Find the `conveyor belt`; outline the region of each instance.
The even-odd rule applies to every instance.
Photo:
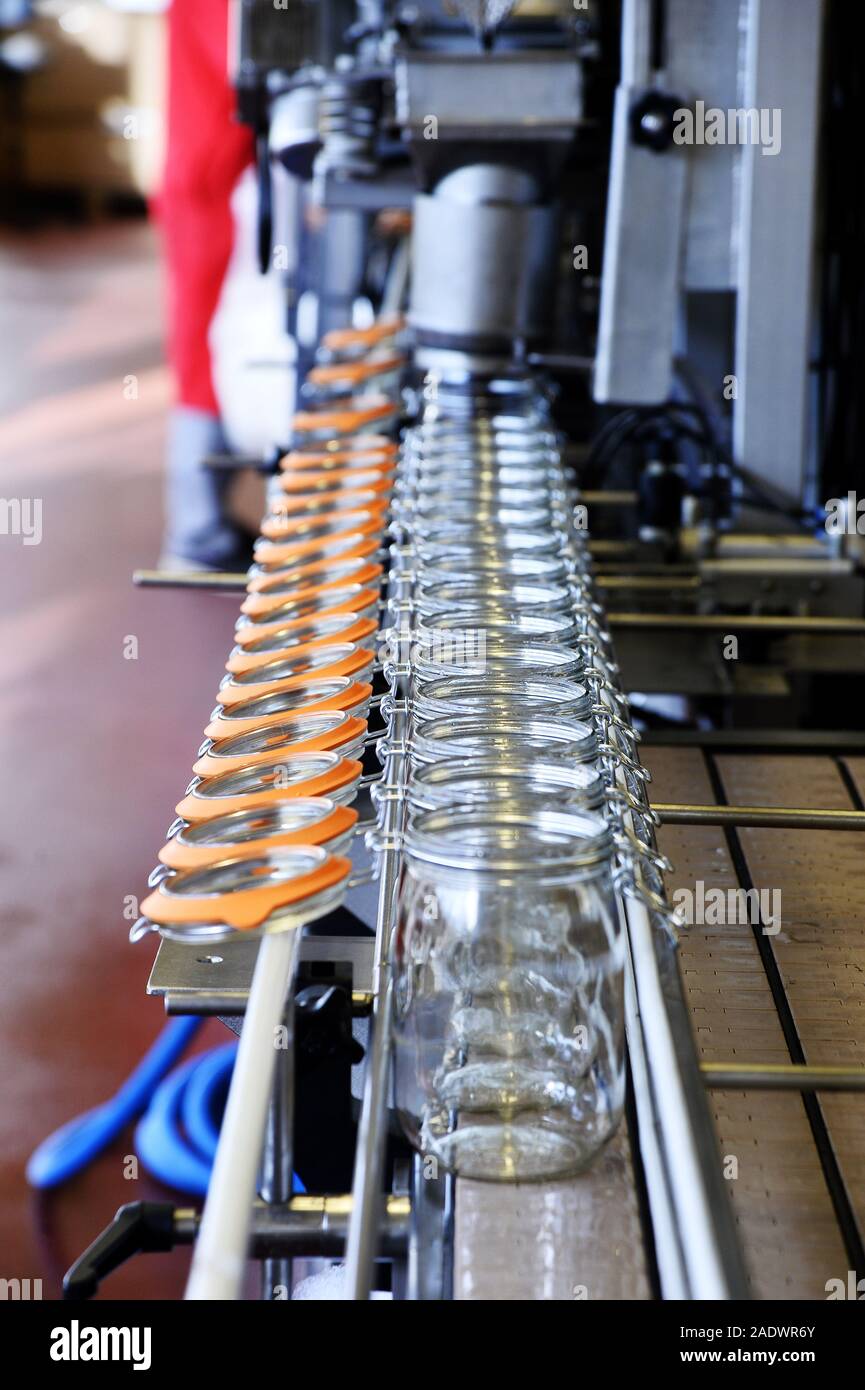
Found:
[[[743,829],[726,836],[719,828],[664,827],[659,842],[676,867],[668,889],[691,888],[699,878],[708,886],[782,890],[782,928],[776,936],[764,935],[745,926],[693,926],[682,934],[681,964],[701,1061],[844,1063],[862,1063],[865,1043],[865,921],[854,888],[861,875],[862,845],[854,832]],[[722,1153],[738,1159],[738,1177],[728,1182],[756,1298],[826,1298],[825,1282],[856,1266],[865,1195],[865,1107],[861,1096],[844,1094],[807,1097],[765,1092],[712,1094]],[[726,800],[731,803],[845,809],[856,806],[838,764],[828,757],[718,756],[713,764],[696,749],[652,748],[647,758],[654,775],[653,800]],[[865,763],[850,767],[851,778],[861,777]]]
[[[628,1136],[625,1128],[588,1172],[567,1181],[534,1185],[507,1185],[459,1181],[457,1187],[454,1263],[454,1296],[459,1299],[513,1301],[601,1299],[638,1300],[650,1298],[650,1288]]]

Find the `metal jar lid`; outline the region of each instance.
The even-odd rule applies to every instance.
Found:
[[[208,776],[262,763],[272,762],[288,753],[325,751],[332,752],[338,751],[342,757],[357,757],[362,750],[367,728],[366,721],[332,710],[286,716],[282,721],[223,738],[206,738],[200,747],[192,770],[199,776]]]
[[[270,932],[295,928],[332,910],[342,900],[351,868],[351,860],[330,854],[321,847],[305,846],[281,849],[255,858],[227,858],[207,867],[169,874],[141,905],[142,915],[132,932],[136,936],[155,928],[164,936],[177,941],[212,941],[229,939],[237,931]]]
[[[332,509],[322,516],[302,517],[287,517],[279,513],[266,515],[261,525],[261,534],[271,540],[284,541],[291,543],[313,542],[348,533],[367,534],[383,529],[385,522],[383,512],[385,503],[373,508],[362,508],[341,512]]]
[[[254,546],[255,563],[250,572],[251,579],[293,566],[300,568],[319,561],[331,562],[340,558],[369,557],[378,553],[381,547],[381,529],[376,522],[362,532],[352,531],[319,541],[309,540],[287,543],[259,539]]]
[[[277,654],[269,661],[252,669],[226,676],[221,683],[216,698],[222,705],[235,704],[267,691],[288,688],[304,683],[313,675],[320,678],[345,675],[363,679],[374,663],[374,651],[349,642],[307,647],[289,654]]]
[[[276,486],[270,490],[268,515],[274,517],[296,518],[338,515],[344,513],[385,510],[389,504],[387,491],[372,489],[343,489],[314,493],[286,492],[279,485],[280,479],[275,479]]]
[[[347,584],[341,587],[308,589],[303,595],[282,600],[266,598],[258,604],[251,605],[251,610],[242,606],[236,629],[238,635],[256,631],[262,636],[266,628],[312,617],[325,616],[341,612],[353,612],[360,616],[368,616],[378,609],[380,596],[378,587],[365,588],[358,584]]]
[[[267,665],[280,655],[303,655],[324,646],[330,646],[335,643],[352,644],[362,641],[377,631],[378,619],[362,618],[351,612],[326,616],[322,615],[288,623],[278,627],[267,635],[256,638],[245,645],[238,645],[233,648],[226,663],[226,669],[233,674],[243,674]]]
[[[275,570],[250,574],[247,585],[247,597],[241,607],[242,612],[262,611],[256,606],[258,601],[284,601],[294,596],[304,596],[311,591],[323,592],[330,588],[356,583],[364,587],[373,584],[383,576],[383,565],[362,555],[346,559],[317,561],[307,564],[286,566]]]
[[[168,872],[204,867],[230,857],[250,857],[297,845],[313,845],[326,847],[330,853],[341,853],[348,845],[358,820],[358,814],[354,809],[338,805],[329,798],[298,798],[255,810],[238,811],[192,825],[178,824],[176,832],[158,852],[159,865],[148,880],[150,887],[156,886]]]
[[[357,437],[321,443],[302,443],[281,457],[279,465],[280,471],[295,474],[307,471],[329,471],[385,465],[393,466],[399,452],[399,446],[387,436],[366,433]]]
[[[250,766],[217,775],[193,778],[184,797],[176,807],[177,817],[193,823],[237,810],[252,809],[295,797],[328,797],[339,804],[349,802],[355,797],[362,770],[360,762],[343,758],[333,752],[287,754],[274,762]]]
[[[287,689],[277,690],[246,699],[233,706],[216,705],[205,730],[208,738],[223,738],[261,728],[268,724],[277,723],[296,713],[333,709],[361,718],[367,717],[373,687],[368,683],[358,682],[347,676],[322,679],[310,679]]]

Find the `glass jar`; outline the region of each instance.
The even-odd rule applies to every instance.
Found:
[[[599,740],[593,725],[578,718],[563,716],[557,711],[552,715],[528,713],[518,707],[469,714],[445,715],[415,725],[411,734],[409,750],[413,767],[434,764],[442,760],[458,758],[467,761],[494,756],[506,762],[524,762],[540,756],[545,761],[568,766],[576,764],[596,764],[599,752]]]
[[[420,722],[450,715],[491,715],[497,718],[511,714],[555,717],[568,716],[581,720],[591,718],[593,699],[586,687],[564,677],[530,678],[505,677],[490,673],[484,676],[447,676],[413,684],[411,707],[413,721]]]
[[[520,678],[575,678],[585,667],[584,654],[546,639],[539,642],[510,641],[487,629],[482,619],[472,626],[469,618],[451,631],[439,624],[429,629],[425,636],[415,638],[411,653],[413,687],[420,692],[423,683],[450,675],[483,675],[492,679],[498,676]]]
[[[437,649],[446,652],[455,646],[470,650],[468,638],[473,637],[475,650],[480,651],[482,645],[493,652],[504,644],[512,646],[531,645],[539,643],[567,647],[575,647],[583,636],[584,625],[573,612],[529,613],[523,610],[498,607],[490,610],[479,607],[474,609],[440,612],[417,620],[414,633],[415,644],[424,654]]]
[[[443,514],[448,516],[448,525],[490,528],[519,528],[538,530],[562,523],[562,514],[552,502],[516,505],[489,498],[463,498],[456,496],[426,501],[423,505],[395,508],[395,524],[407,526],[413,536],[421,537],[440,531]]]
[[[512,810],[532,804],[541,809],[605,812],[607,789],[603,774],[593,762],[559,763],[533,758],[521,742],[512,755],[510,747],[493,755],[474,752],[467,756],[449,758],[414,767],[407,786],[407,805],[411,815],[448,807],[459,809],[490,807]]]
[[[567,584],[572,579],[567,559],[556,555],[545,556],[516,553],[501,553],[478,547],[473,550],[445,553],[432,557],[425,556],[421,584],[462,580],[482,585],[490,581],[497,583],[523,582]]]
[[[417,612],[426,616],[451,610],[511,613],[516,610],[523,613],[544,615],[572,612],[575,602],[573,590],[567,584],[509,581],[492,574],[485,584],[472,579],[454,579],[420,584],[414,596]]]
[[[488,809],[429,812],[414,819],[406,832],[393,947],[395,1096],[400,1119],[413,1146],[461,1177],[498,1181],[547,1180],[576,1173],[588,1165],[614,1133],[621,1118],[624,1098],[623,981],[624,947],[611,870],[612,841],[608,827],[598,816],[551,811],[503,812]]]
[[[535,531],[501,527],[477,527],[472,522],[443,523],[417,539],[416,548],[422,564],[433,563],[441,556],[451,554],[470,556],[477,551],[537,555],[556,555],[562,552],[563,536],[555,530]]]

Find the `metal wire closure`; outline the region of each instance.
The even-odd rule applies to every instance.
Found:
[[[462,621],[482,628],[484,616],[505,613],[565,611],[576,623],[575,645],[583,659],[578,678],[589,694],[584,709],[596,732],[594,759],[604,783],[606,814],[615,834],[615,878],[630,944],[628,1032],[633,1064],[645,1079],[639,1135],[650,1180],[650,1205],[659,1235],[664,1293],[680,1297],[744,1297],[747,1288],[737,1241],[715,1173],[714,1140],[671,954],[679,925],[664,894],[663,875],[671,866],[657,850],[654,833],[658,820],[647,798],[648,773],[638,761],[639,740],[619,678],[604,608],[595,591],[580,507],[559,460],[558,437],[548,424],[543,400],[531,379],[515,380],[499,391],[490,383],[426,381],[420,421],[406,433],[397,469],[397,505],[391,517],[387,625],[393,628],[398,659],[382,659],[391,692],[380,703],[387,730],[377,749],[385,774],[373,793],[378,821],[366,838],[382,864],[376,950],[377,992],[353,1183],[354,1199],[346,1252],[348,1297],[368,1298],[377,1239],[389,1079],[393,990],[389,962],[396,879],[418,749],[436,705],[422,704],[442,681],[427,681],[418,701],[418,635],[431,645],[437,629],[458,632]],[[449,683],[471,697],[471,672],[454,673]],[[549,611],[530,585],[557,585]],[[484,693],[478,681],[478,710],[495,686],[493,661]],[[560,701],[544,712],[553,721],[567,712]],[[513,515],[517,501],[524,501],[529,523]]]

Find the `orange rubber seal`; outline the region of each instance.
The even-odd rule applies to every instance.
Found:
[[[383,520],[376,520],[349,532],[337,532],[325,537],[318,537],[303,541],[275,541],[268,538],[259,540],[254,547],[254,556],[256,564],[284,567],[307,557],[324,558],[351,558],[358,554],[369,554],[379,550],[383,529]],[[373,542],[371,550],[361,551],[355,549],[372,538]]]
[[[367,467],[348,468],[342,467],[331,470],[312,469],[276,474],[276,482],[280,489],[289,499],[295,496],[324,497],[329,496],[342,497],[346,491],[354,492],[361,489],[365,492],[384,494],[392,490],[396,471],[387,464],[371,464]]]
[[[237,646],[246,647],[258,639],[290,626],[293,622],[334,616],[344,613],[354,613],[363,618],[371,609],[376,609],[379,601],[379,591],[375,589],[361,591],[342,601],[316,609],[302,618],[292,619],[280,619],[276,617],[270,622],[258,620],[240,626],[234,634]],[[326,594],[322,597],[326,600]]]
[[[267,667],[260,668],[261,680],[240,683],[229,681],[218,689],[215,702],[227,708],[261,695],[297,688],[312,679],[340,676],[354,676],[371,665],[375,658],[374,652],[366,648],[357,648],[349,655],[345,655],[326,665],[309,669],[294,676],[279,678],[267,677]],[[279,657],[277,653],[272,659],[274,664],[279,664]],[[317,648],[322,652],[327,648]]]
[[[277,911],[316,896],[347,878],[351,870],[351,861],[343,856],[330,856],[319,867],[294,879],[277,884],[211,896],[169,896],[158,888],[145,899],[141,906],[141,914],[159,926],[169,927],[185,924],[225,925],[243,931],[259,928]]]
[[[323,531],[315,539],[323,539],[349,531],[357,533],[362,529],[368,531],[384,528],[388,499],[379,499],[359,508],[344,510],[330,508],[320,513],[299,516],[267,515],[261,524],[261,534],[269,539],[302,539],[305,532],[316,531],[335,522],[345,522],[345,526],[337,530]]]
[[[324,797],[349,785],[361,776],[362,763],[351,759],[342,759],[327,772],[310,777],[289,786],[276,786],[257,792],[240,793],[232,796],[208,798],[198,797],[191,791],[177,804],[176,814],[191,823],[199,823],[238,810],[252,810],[271,805],[283,799]],[[274,781],[278,774],[274,772],[261,778],[263,782]]]
[[[318,492],[302,492],[290,491],[272,498],[270,505],[270,515],[316,517],[329,514],[338,515],[366,510],[376,512],[386,510],[389,504],[389,497],[392,487],[390,481],[360,488],[341,486],[331,489],[323,489]]]
[[[292,578],[308,578],[331,570],[334,564],[349,560],[367,559],[377,553],[380,547],[379,540],[365,540],[336,555],[322,555],[299,564],[289,562],[271,563],[257,558],[256,564],[262,567],[262,573],[252,573],[247,582],[247,591],[252,594]],[[281,548],[270,542],[259,542],[260,549],[263,555],[269,550]],[[345,576],[340,578],[344,582]]]
[[[321,445],[306,447],[289,451],[280,460],[280,470],[289,473],[302,473],[308,471],[332,471],[336,469],[394,466],[400,447],[385,436],[368,434],[333,442],[333,446]]]
[[[241,605],[241,613],[255,617],[263,616],[288,603],[305,601],[311,598],[326,597],[328,593],[334,590],[338,592],[344,587],[353,585],[370,586],[381,580],[384,566],[376,563],[361,564],[356,570],[320,584],[311,583],[301,588],[281,593],[277,591],[290,575],[284,575],[276,582],[271,575],[269,584],[260,584],[256,590],[250,591]],[[309,579],[314,580],[315,575],[311,575]]]
[[[298,434],[316,434],[326,433],[332,437],[339,438],[361,430],[365,427],[394,417],[398,414],[399,406],[390,400],[373,397],[364,405],[362,398],[350,397],[340,408],[303,411],[296,412],[292,419],[292,431]]]
[[[340,728],[307,738],[276,745],[251,753],[228,756],[218,756],[211,751],[204,754],[193,764],[192,772],[203,777],[269,763],[289,754],[321,751],[338,752],[344,745],[354,743],[366,732],[367,726],[366,720],[350,716]],[[258,726],[264,732],[269,726]],[[228,740],[216,740],[217,744]]]
[[[403,331],[406,325],[406,318],[401,315],[382,316],[366,329],[358,329],[351,327],[331,330],[323,336],[322,345],[326,350],[335,352],[356,347],[371,347]]]
[[[353,682],[339,694],[321,699],[312,699],[308,704],[294,705],[290,711],[278,710],[266,715],[258,715],[245,718],[227,718],[217,712],[225,708],[221,703],[217,706],[213,716],[204,731],[206,737],[216,739],[232,737],[281,723],[295,713],[315,713],[330,710],[348,712],[365,704],[372,696],[373,688],[371,684],[363,682]],[[259,697],[253,695],[246,698],[251,700]],[[305,676],[304,684],[311,679]]]
[[[380,375],[384,375],[398,371],[404,366],[407,360],[405,354],[394,353],[378,358],[363,357],[354,361],[338,362],[314,366],[307,374],[307,381],[313,385],[322,386],[331,386],[343,381],[350,385],[366,382]]]
[[[351,807],[337,806],[317,824],[293,831],[286,831],[262,839],[246,840],[241,844],[193,845],[183,843],[180,835],[174,837],[161,848],[158,855],[159,862],[176,871],[181,871],[207,867],[228,858],[235,859],[255,858],[275,849],[300,845],[322,846],[348,833],[358,821],[359,813]]]
[[[332,632],[293,646],[289,643],[285,646],[257,652],[238,647],[232,651],[226,664],[226,670],[233,675],[251,672],[278,660],[282,657],[303,657],[310,652],[337,642],[354,644],[360,642],[378,629],[379,624],[376,619],[359,618],[338,632]],[[300,619],[286,624],[280,631],[284,631],[290,636],[291,631],[309,623],[309,619]]]

